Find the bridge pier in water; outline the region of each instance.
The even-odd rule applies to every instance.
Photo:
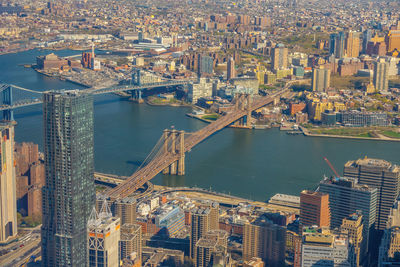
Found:
[[[131,96],[130,100],[131,100],[138,103],[144,103],[144,101],[142,97],[142,90],[131,90],[133,91],[129,91],[131,92]]]
[[[163,174],[178,175],[185,175],[185,160],[184,141],[184,137],[185,131],[178,131],[174,129],[170,130],[165,128],[163,135],[164,142],[163,147],[164,153],[171,153],[175,155],[179,154],[179,159],[163,170]]]

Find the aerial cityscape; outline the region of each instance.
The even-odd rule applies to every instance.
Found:
[[[400,0],[245,0],[231,1],[209,0],[0,0],[0,267],[57,266],[136,267],[140,266],[247,267],[379,267],[400,266]]]

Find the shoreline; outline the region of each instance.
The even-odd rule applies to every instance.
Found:
[[[389,141],[400,142],[400,139],[396,139],[388,137],[379,137],[375,138],[371,137],[365,137],[349,136],[335,135],[321,134],[317,134],[311,133],[306,129],[303,127],[301,126],[299,127],[305,136],[310,137],[324,137],[333,138],[352,139],[364,140],[383,141]]]

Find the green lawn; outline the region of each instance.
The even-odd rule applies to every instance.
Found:
[[[382,134],[388,137],[392,138],[396,138],[400,139],[400,133],[398,132],[387,130],[388,131],[383,131]]]
[[[202,119],[215,121],[216,120],[221,116],[217,114],[208,114],[206,115],[205,115],[201,117]]]

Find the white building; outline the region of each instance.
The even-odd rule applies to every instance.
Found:
[[[100,213],[97,214],[95,207],[93,209],[88,222],[88,238],[89,260],[89,266],[95,266],[110,267],[119,266],[119,252],[120,230],[120,218],[113,217],[106,200],[104,200]]]
[[[200,78],[198,82],[193,84],[189,84],[188,95],[188,101],[194,104],[196,104],[199,98],[204,97],[211,97],[212,95],[212,84],[208,79],[204,78]]]

